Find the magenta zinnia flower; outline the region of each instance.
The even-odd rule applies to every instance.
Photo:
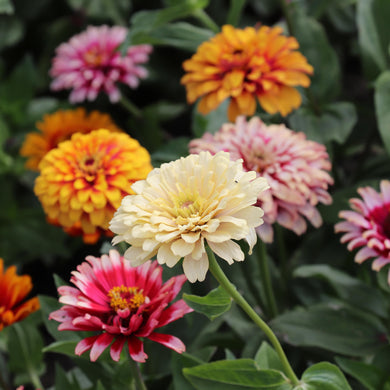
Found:
[[[349,210],[340,212],[339,217],[346,220],[336,224],[335,229],[336,233],[343,232],[344,234],[341,239],[342,243],[348,243],[347,249],[351,251],[357,248],[362,248],[355,254],[355,261],[360,264],[369,258],[376,258],[372,265],[373,270],[378,271],[385,265],[390,263],[390,181],[386,180],[382,180],[380,184],[380,193],[376,192],[373,188],[369,187],[358,188],[358,192],[363,199],[353,198],[349,200],[350,206],[354,211]],[[389,271],[388,282],[390,285],[390,273]]]
[[[125,39],[127,32],[125,27],[117,26],[111,27],[103,25],[99,27],[89,26],[86,31],[74,36],[66,43],[61,44],[56,50],[56,54],[50,74],[54,79],[51,85],[52,90],[72,89],[69,100],[73,103],[95,99],[100,91],[106,92],[111,102],[117,102],[120,98],[120,92],[116,85],[118,83],[123,83],[134,89],[139,85],[139,79],[147,77],[147,70],[138,64],[146,63],[153,48],[149,45],[136,45],[129,48],[123,57],[118,49]]]
[[[91,331],[98,333],[79,341],[74,352],[79,356],[90,349],[90,361],[96,361],[103,351],[111,344],[110,353],[112,359],[118,361],[124,345],[127,341],[130,356],[137,362],[144,362],[147,358],[141,338],[147,338],[162,344],[181,354],[185,349],[183,342],[174,336],[155,332],[155,330],[180,318],[193,310],[183,300],[179,300],[168,306],[179,292],[186,279],[184,275],[173,277],[166,282],[162,284],[162,267],[155,262],[148,262],[138,267],[131,267],[130,262],[124,260],[117,251],[111,250],[108,255],[103,255],[100,259],[89,255],[84,262],[77,267],[77,271],[73,271],[71,281],[77,287],[63,286],[59,287],[60,302],[66,304],[60,309],[51,313],[49,318],[61,322],[58,330]]]
[[[190,153],[197,153],[205,149],[213,154],[222,150],[230,153],[231,159],[243,159],[243,168],[248,171],[256,171],[258,175],[267,179],[270,188],[260,193],[258,198],[259,204],[264,211],[264,224],[256,229],[259,236],[265,242],[273,242],[273,231],[272,224],[276,222],[299,235],[305,232],[307,228],[305,218],[311,222],[316,228],[322,224],[322,219],[316,207],[318,203],[330,204],[332,200],[327,190],[329,185],[334,183],[327,171],[332,169],[325,146],[313,141],[309,141],[303,133],[297,133],[287,128],[283,125],[266,125],[258,118],[254,117],[248,123],[243,116],[237,118],[235,124],[224,124],[220,130],[213,135],[209,133],[204,134],[202,138],[193,140],[189,143]]]

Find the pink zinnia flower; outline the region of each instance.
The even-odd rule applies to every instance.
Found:
[[[125,56],[121,56],[118,48],[124,41],[128,30],[124,27],[118,26],[111,27],[103,25],[99,27],[89,26],[86,31],[74,36],[66,43],[61,44],[56,50],[56,54],[50,74],[54,79],[51,85],[52,90],[72,89],[69,100],[73,103],[95,99],[100,91],[106,92],[111,102],[117,102],[121,96],[116,84],[120,82],[126,84],[133,89],[139,85],[139,79],[147,77],[147,70],[138,64],[146,63],[153,48],[149,45],[140,45],[129,47]]]
[[[117,251],[111,250],[108,255],[103,255],[100,259],[89,255],[84,262],[77,267],[77,271],[73,271],[71,281],[77,287],[63,286],[59,287],[60,302],[66,304],[60,309],[51,313],[49,318],[61,322],[58,330],[91,331],[99,333],[81,340],[76,347],[75,352],[78,356],[91,349],[90,360],[95,361],[111,343],[110,354],[112,359],[118,361],[124,345],[127,341],[130,355],[132,359],[138,362],[145,362],[147,356],[144,351],[142,338],[147,338],[162,344],[180,353],[185,352],[185,346],[182,341],[174,336],[155,332],[155,330],[180,318],[193,310],[183,300],[179,300],[168,306],[179,292],[186,279],[184,275],[173,277],[166,282],[162,284],[162,267],[155,262],[148,262],[138,267],[131,267],[130,262],[124,260]]]
[[[256,171],[258,175],[267,179],[270,189],[260,193],[258,198],[259,204],[264,211],[264,224],[256,229],[259,236],[265,242],[273,242],[273,231],[272,224],[276,222],[299,235],[305,232],[307,228],[306,217],[316,228],[322,224],[322,219],[316,207],[318,203],[330,204],[332,200],[327,190],[329,185],[334,183],[327,171],[332,169],[325,146],[313,141],[309,141],[303,133],[297,133],[287,128],[283,125],[266,125],[258,118],[254,117],[249,122],[242,116],[237,118],[236,123],[224,124],[220,130],[213,135],[209,133],[204,134],[202,138],[193,140],[189,143],[190,153],[198,153],[202,150],[206,150],[214,154],[221,150],[229,152],[232,160],[242,159],[244,169],[248,171]]]
[[[380,184],[380,193],[376,192],[373,188],[369,187],[358,188],[358,192],[363,199],[353,198],[349,200],[350,205],[353,210],[343,211],[339,212],[339,217],[346,220],[336,224],[335,229],[336,233],[343,232],[344,234],[341,239],[342,243],[348,243],[347,249],[351,251],[357,248],[362,248],[355,254],[355,261],[360,264],[369,258],[376,258],[372,265],[373,270],[378,271],[385,265],[390,263],[390,181],[386,180],[382,180]],[[389,271],[388,282],[390,285],[390,273]]]

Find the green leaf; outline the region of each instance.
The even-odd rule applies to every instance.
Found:
[[[13,14],[14,12],[14,8],[12,2],[9,0],[0,0],[0,14]]]
[[[34,383],[34,379],[40,376],[44,371],[43,355],[42,351],[43,345],[43,341],[36,324],[31,323],[29,317],[22,322],[14,323],[9,330],[9,337],[7,345],[7,349],[9,354],[9,370],[17,376],[15,380],[17,384],[30,383]]]
[[[284,372],[284,368],[277,354],[273,348],[264,340],[261,345],[255,356],[255,361],[258,367],[262,369],[273,369],[279,371]]]
[[[166,45],[193,52],[195,52],[199,45],[205,41],[209,40],[214,34],[211,30],[195,26],[185,22],[179,22],[175,23],[169,24],[156,28],[149,32],[138,33],[136,36],[132,37],[132,44],[148,43],[154,45]]]
[[[303,373],[302,380],[305,384],[295,389],[297,390],[352,390],[340,369],[336,366],[327,362],[322,362],[311,366]]]
[[[376,367],[372,365],[358,361],[340,357],[336,357],[335,359],[338,365],[347,373],[356,379],[361,383],[369,390],[374,390],[383,389],[382,385],[385,379],[388,374]]]
[[[123,51],[126,51],[127,47],[136,43],[141,43],[146,37],[150,37],[153,32],[158,29],[175,20],[191,16],[196,11],[205,8],[208,4],[208,0],[186,0],[169,7],[160,10],[140,11],[133,15],[130,21],[130,29],[125,41],[121,46]]]
[[[299,49],[306,57],[314,69],[314,73],[311,77],[312,83],[310,89],[315,98],[322,102],[332,101],[338,94],[340,87],[341,72],[337,54],[330,44],[323,26],[313,18],[307,17],[303,12],[301,7],[296,4],[295,7],[291,7],[291,11],[294,34],[300,45]]]
[[[344,305],[340,302],[324,304],[314,305],[306,309],[299,308],[281,315],[274,319],[271,323],[272,329],[279,334],[280,338],[293,345],[317,347],[330,351],[352,356],[366,356],[372,354],[380,348],[386,345],[387,331],[383,324],[375,317],[367,313],[357,309],[353,309]]]
[[[292,390],[292,386],[288,382],[283,374],[275,370],[260,370],[252,359],[238,359],[236,360],[227,360],[214,362],[183,369],[184,374],[196,389],[207,390],[241,390],[250,389],[285,390]]]
[[[181,354],[173,354],[171,363],[172,365],[172,371],[173,383],[174,389],[187,390],[194,390],[194,388],[185,377],[183,374],[183,368],[196,366],[203,363],[201,360],[187,353]]]
[[[307,107],[303,107],[295,111],[289,118],[290,127],[296,131],[301,131],[305,133],[308,139],[322,143],[326,143],[331,141],[335,141],[342,144],[346,141],[357,121],[357,115],[355,107],[352,103],[346,102],[337,102],[325,106],[321,108],[321,113],[318,115],[309,108]]]
[[[375,79],[379,73],[385,70],[389,67],[388,49],[390,42],[390,26],[388,22],[390,18],[390,2],[387,0],[357,0],[357,19],[359,43],[362,56],[364,70],[369,79]]]
[[[43,352],[48,353],[46,352],[51,352],[64,354],[69,356],[71,357],[75,357],[75,348],[78,342],[79,341],[56,341],[58,342],[54,342],[43,348]],[[85,357],[89,359],[89,357],[86,353]]]
[[[183,294],[183,298],[188,305],[195,310],[207,316],[212,320],[218,317],[229,310],[231,306],[232,299],[229,295],[221,286],[211,291],[205,296],[201,297],[196,295]]]
[[[164,163],[172,161],[180,158],[185,156],[189,154],[188,147],[189,141],[190,143],[190,138],[186,137],[177,137],[165,143],[157,150],[151,155],[153,166],[158,166]]]
[[[305,265],[295,269],[293,276],[300,278],[309,278],[316,277],[327,281],[334,289],[341,298],[349,303],[369,312],[373,313],[384,318],[387,318],[388,305],[386,305],[386,301],[381,293],[377,289],[366,284],[356,278],[354,278],[343,272],[326,265],[320,264],[322,265]]]
[[[380,134],[385,147],[388,154],[390,154],[390,113],[389,109],[390,103],[390,71],[386,71],[381,74],[375,83],[375,93],[374,97],[375,105],[376,117]]]
[[[15,16],[8,16],[0,15],[0,50],[18,43],[23,36],[24,32],[24,28],[23,24],[20,19]],[[1,3],[0,6],[1,9]]]

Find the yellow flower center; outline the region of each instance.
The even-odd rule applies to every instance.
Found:
[[[110,298],[110,305],[115,311],[129,309],[133,311],[137,309],[144,303],[146,299],[141,290],[140,292],[138,287],[127,287],[123,285],[121,286],[116,286],[111,289],[108,293],[108,297]]]
[[[97,66],[101,65],[104,61],[104,56],[102,52],[99,49],[95,48],[91,48],[90,50],[86,51],[84,55],[84,59],[86,63],[92,66]]]

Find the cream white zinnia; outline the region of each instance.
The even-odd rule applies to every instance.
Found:
[[[269,188],[266,179],[257,176],[255,171],[243,172],[242,160],[231,161],[228,153],[222,152],[212,155],[208,152],[202,152],[198,155],[191,155],[163,165],[151,171],[145,180],[138,181],[131,187],[135,194],[124,197],[120,206],[110,223],[110,229],[117,234],[112,241],[114,245],[124,241],[131,245],[126,251],[124,256],[135,266],[139,265],[157,255],[157,261],[172,268],[182,257],[184,272],[190,282],[200,281],[204,280],[209,266],[208,257],[205,248],[205,240],[213,252],[231,264],[235,261],[244,261],[244,254],[239,245],[232,240],[244,239],[249,243],[249,254],[256,242],[255,228],[262,224],[263,209],[255,206],[259,193]]]

